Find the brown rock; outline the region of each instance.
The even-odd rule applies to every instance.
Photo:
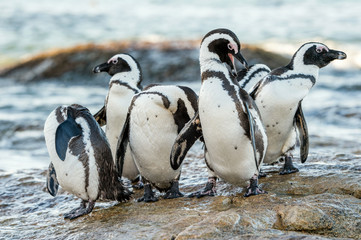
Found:
[[[326,215],[323,211],[317,208],[311,206],[305,205],[296,205],[292,206],[279,206],[277,212],[277,221],[274,225],[274,227],[281,230],[302,231],[318,231],[326,229],[332,229],[334,223],[330,217]]]
[[[190,239],[202,239],[219,238],[226,235],[234,230],[239,226],[240,215],[233,211],[235,210],[229,210],[231,211],[222,212],[214,216],[209,216],[202,221],[198,223],[189,226],[176,237],[177,240]]]
[[[148,83],[171,81],[197,81],[200,79],[199,62],[199,40],[194,41],[172,42],[160,42],[154,43],[142,41],[136,42],[127,41],[108,43],[100,45],[91,44],[74,46],[70,48],[51,50],[21,61],[14,65],[0,71],[0,77],[12,79],[16,81],[25,83],[41,81],[56,78],[65,81],[89,81],[94,80],[100,76],[92,73],[93,67],[107,60],[112,56],[119,53],[128,53],[134,56],[139,62],[142,68],[144,80]],[[251,46],[247,46],[241,51],[246,57],[250,64],[259,63],[264,63],[273,68],[281,66],[290,61],[279,55]]]

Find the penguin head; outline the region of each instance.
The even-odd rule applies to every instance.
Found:
[[[139,64],[131,55],[127,54],[117,54],[110,58],[107,62],[100,64],[93,68],[93,72],[96,73],[103,72],[107,72],[110,76],[114,76],[115,74],[122,73],[127,73],[131,75],[136,80],[138,84],[140,83],[142,79],[142,75],[140,66]]]
[[[292,68],[299,66],[304,66],[311,65],[316,66],[320,68],[327,66],[330,62],[336,59],[346,59],[347,55],[344,52],[330,49],[324,44],[316,42],[309,42],[302,45],[294,55],[291,62]]]
[[[234,58],[238,59],[246,68],[248,68],[248,64],[240,52],[241,45],[236,35],[231,31],[227,29],[215,29],[206,34],[202,40],[200,50],[200,60],[201,64],[205,62],[210,59],[215,59],[220,61],[223,63],[227,64],[230,68],[233,75],[237,75],[237,73],[234,62]]]
[[[65,120],[70,117],[74,119],[80,115],[83,115],[90,114],[90,112],[87,108],[82,106],[83,105],[76,104],[72,104],[68,106],[63,106],[59,107],[59,110],[58,110],[64,118],[64,120]]]

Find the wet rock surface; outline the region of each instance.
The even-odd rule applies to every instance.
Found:
[[[160,201],[153,203],[139,203],[135,200],[143,194],[141,190],[134,190],[133,199],[128,203],[98,202],[94,210],[91,214],[72,221],[62,219],[63,215],[79,204],[80,200],[62,191],[54,198],[47,193],[45,187],[45,170],[31,170],[8,174],[0,172],[0,212],[1,234],[7,239],[15,238],[60,239],[177,239],[361,239],[361,201],[359,192],[361,188],[360,173],[357,161],[350,160],[348,169],[338,164],[343,161],[339,159],[333,160],[332,164],[325,164],[321,172],[319,159],[311,157],[306,164],[299,164],[300,172],[290,175],[282,176],[278,174],[281,165],[265,166],[264,169],[268,176],[260,180],[262,188],[268,191],[268,194],[254,196],[247,198],[243,197],[243,188],[230,185],[220,180],[218,184],[218,195],[214,197],[194,198],[184,198],[165,200],[161,198],[162,194],[158,193]],[[206,180],[206,174],[201,147],[192,151],[186,159],[180,183],[180,189],[185,195],[202,188]]]

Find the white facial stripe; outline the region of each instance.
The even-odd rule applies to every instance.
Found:
[[[205,39],[203,41],[202,45],[208,46],[212,41],[219,39],[224,39],[228,40],[233,47],[237,48],[237,44],[233,39],[232,37],[227,34],[221,33],[215,33],[209,36]]]
[[[214,33],[203,40],[203,41],[200,48],[200,61],[208,59],[213,58],[219,59],[218,55],[209,51],[208,47],[210,43],[218,39],[225,39],[229,41],[231,46],[238,50],[237,44],[233,39],[232,37],[227,34],[221,33]]]
[[[118,58],[122,59],[127,62],[131,69],[131,71],[129,72],[120,72],[115,74],[110,80],[110,82],[114,81],[119,80],[125,81],[129,83],[134,84],[134,88],[139,82],[141,73],[139,68],[137,64],[134,59],[130,56],[126,54],[117,54],[108,60],[108,63],[113,60]]]
[[[119,54],[117,55],[116,55],[110,58],[107,62],[108,64],[114,61],[117,61],[118,59],[119,56],[120,58],[120,54]]]
[[[109,63],[114,60],[118,60],[116,59],[120,58],[126,61],[129,65],[132,71],[139,71],[138,66],[134,60],[133,58],[126,54],[118,54],[116,55],[115,55],[108,60],[108,64]]]
[[[314,46],[316,46],[316,48],[327,49],[325,50],[329,51],[327,47],[324,44],[312,42],[307,44],[306,44],[301,47],[298,51],[294,59],[294,65],[296,66],[300,66],[304,65],[303,60],[304,55],[306,51],[310,48]]]

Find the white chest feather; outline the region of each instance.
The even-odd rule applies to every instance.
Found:
[[[261,114],[269,142],[266,156],[263,162],[272,162],[282,155],[282,151],[289,137],[294,130],[293,124],[294,122],[294,117],[300,102],[308,93],[313,86],[311,81],[305,81],[305,79],[296,79],[298,78],[290,80],[274,81],[268,84],[264,85],[255,100]]]
[[[178,171],[174,171],[170,166],[170,155],[171,149],[177,135],[177,127],[174,121],[173,114],[167,109],[156,103],[158,101],[155,99],[161,96],[153,95],[151,96],[143,96],[137,99],[136,104],[133,108],[131,115],[130,130],[130,144],[135,162],[142,176],[144,177],[161,188],[169,187],[169,183],[179,174],[180,168]],[[156,102],[149,101],[148,97],[153,98]]]
[[[108,100],[106,108],[107,121],[106,130],[106,135],[108,139],[112,153],[114,159],[115,157],[117,144],[119,136],[123,128],[127,114],[130,103],[134,95],[134,91],[124,86],[114,84],[110,89],[108,95]]]
[[[208,78],[202,85],[199,98],[199,112],[203,134],[209,155],[208,163],[213,169],[217,175],[229,182],[235,184],[241,184],[245,180],[249,179],[257,170],[252,145],[243,128],[242,129],[239,112],[243,113],[245,110],[243,106],[238,100],[231,97],[229,92],[224,90],[221,81],[216,78]],[[235,85],[235,90],[238,88]]]

